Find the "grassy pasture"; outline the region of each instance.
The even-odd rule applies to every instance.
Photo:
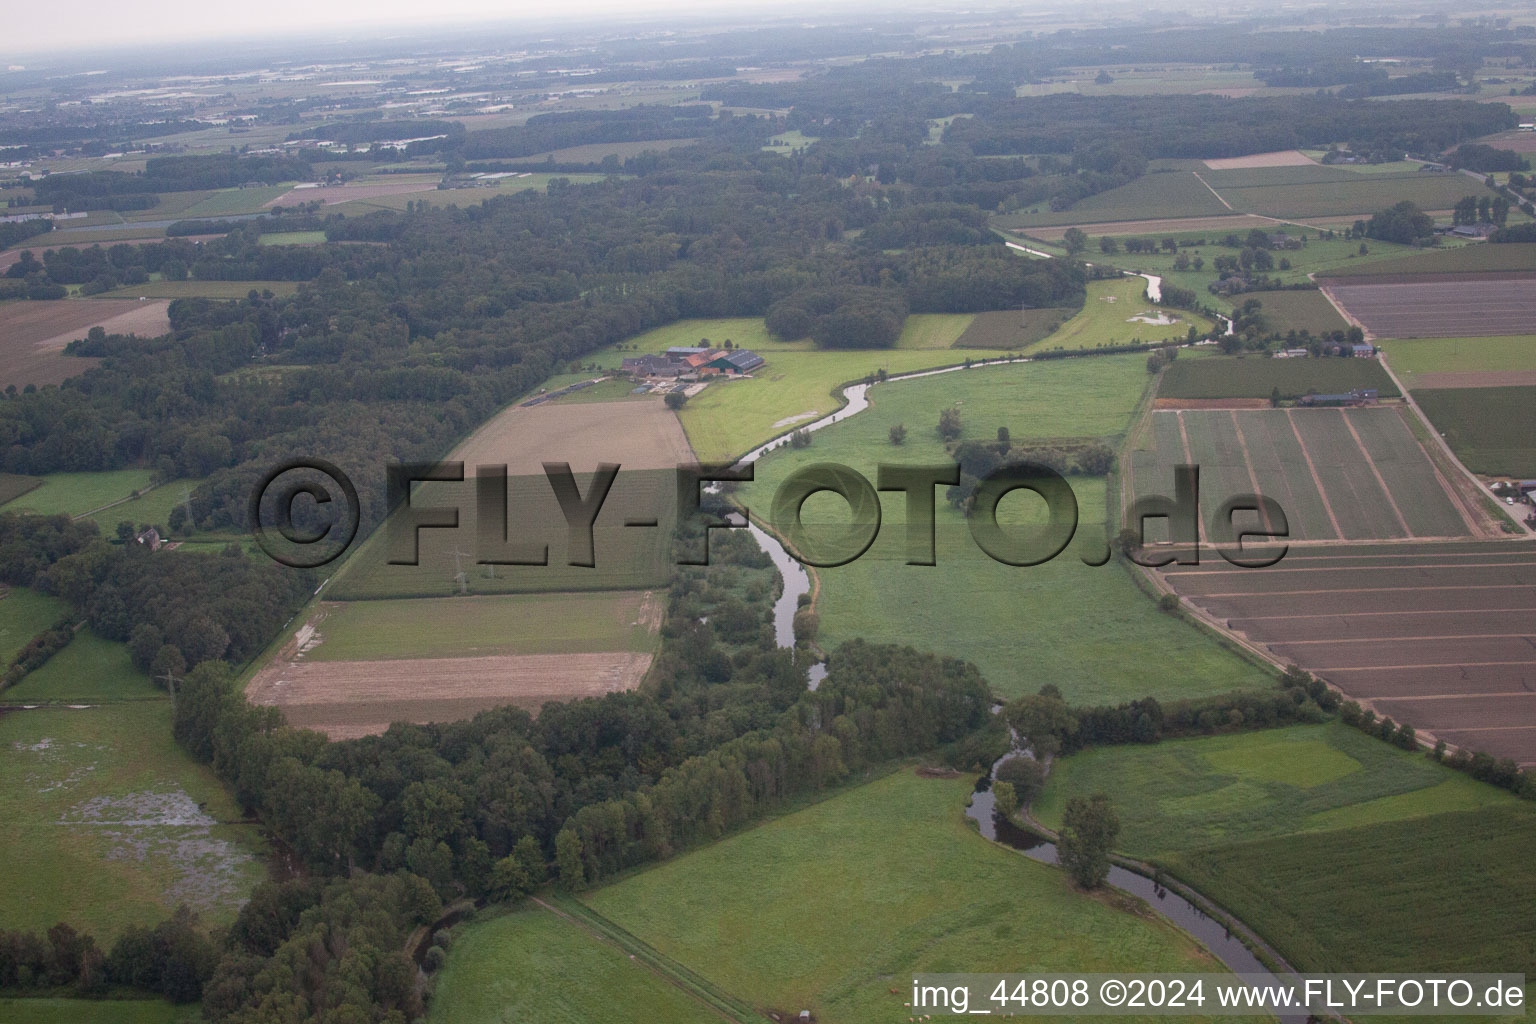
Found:
[[[1054,349],[1088,349],[1135,342],[1152,342],[1184,339],[1191,325],[1203,334],[1214,327],[1206,318],[1183,311],[1164,310],[1145,298],[1146,282],[1141,278],[1128,277],[1088,283],[1088,297],[1083,309],[1050,335],[1026,349],[1026,353]],[[1177,318],[1173,324],[1160,325],[1135,322],[1129,318],[1145,315],[1156,316],[1159,310]]]
[[[166,536],[171,513],[201,481],[194,479],[184,479],[157,485],[139,497],[93,513],[88,517],[97,522],[104,536],[113,534],[118,524],[124,521],[132,522],[135,526],[152,525],[159,528],[162,536]]]
[[[1106,501],[1103,479],[1073,477],[1081,523],[1069,549],[1048,564],[1019,568],[995,562],[976,547],[964,518],[937,493],[937,566],[906,565],[904,497],[894,492],[882,496],[883,523],[871,551],[848,565],[820,570],[820,635],[827,646],[859,636],[878,641],[907,643],[976,662],[998,694],[1017,695],[1053,681],[1075,701],[1114,701],[1154,691],[1167,696],[1205,694],[1264,682],[1263,673],[1220,647],[1189,624],[1159,612],[1118,563],[1091,569],[1078,556],[1103,543]],[[815,433],[809,449],[776,451],[757,463],[756,482],[742,487],[738,497],[759,516],[770,519],[773,492],[791,472],[810,463],[834,460],[874,479],[878,464],[940,464],[948,458],[935,429],[940,409],[959,407],[965,438],[990,439],[1006,425],[1016,446],[1033,439],[1102,437],[1112,443],[1125,432],[1147,382],[1144,357],[1132,354],[990,367],[880,385],[872,391],[869,411]],[[805,504],[806,522],[846,523],[846,507],[836,498],[818,496]],[[1006,499],[999,512],[1009,523],[1038,524],[1037,501],[1020,494]],[[904,446],[891,445],[888,430],[899,423],[909,430]]]
[[[1414,397],[1435,428],[1441,432],[1463,463],[1476,473],[1527,478],[1536,477],[1536,439],[1529,428],[1530,412],[1536,400],[1536,386],[1417,390]]]
[[[1450,209],[1463,196],[1486,194],[1484,188],[1464,175],[1415,173],[1400,175],[1360,175],[1349,180],[1327,181],[1305,184],[1282,184],[1230,187],[1213,184],[1224,199],[1236,210],[1275,217],[1321,217],[1350,214],[1367,215],[1406,199],[1426,210]]]
[[[1371,240],[1367,243],[1368,253],[1362,257],[1358,252],[1360,243],[1339,238],[1324,240],[1316,228],[1259,223],[1208,231],[1164,231],[1139,233],[1139,237],[1174,238],[1182,242],[1197,242],[1201,244],[1183,246],[1178,250],[1192,259],[1197,256],[1204,259],[1202,271],[1178,271],[1175,267],[1176,254],[1160,250],[1154,253],[1122,253],[1099,257],[1098,261],[1126,269],[1160,274],[1177,284],[1192,288],[1205,301],[1214,301],[1216,297],[1208,295],[1206,285],[1218,277],[1213,263],[1218,256],[1236,256],[1241,250],[1217,244],[1231,234],[1243,239],[1255,227],[1265,230],[1284,230],[1293,237],[1305,237],[1305,248],[1273,251],[1275,267],[1265,275],[1285,284],[1306,283],[1309,274],[1326,274],[1342,267],[1349,268],[1391,260],[1417,251],[1409,247]],[[1098,249],[1097,238],[1090,228],[1090,253]],[[1280,268],[1281,258],[1291,263],[1289,269]]]
[[[1219,970],[1186,936],[1125,900],[1084,896],[1072,890],[1061,873],[980,838],[960,816],[972,780],[926,780],[904,770],[638,874],[584,897],[589,907],[741,1000],[791,1016],[804,1006],[822,1020],[872,1024],[904,1014],[901,978],[922,970],[1010,970],[1025,962],[1033,970]]]
[[[21,703],[89,703],[131,700],[158,700],[166,697],[166,692],[133,664],[126,645],[103,638],[86,626],[79,630],[65,648],[4,692],[6,700]]]
[[[1258,356],[1229,357],[1214,356],[1196,360],[1179,358],[1163,373],[1158,390],[1158,397],[1180,399],[1259,398],[1268,399],[1277,387],[1283,399],[1295,399],[1312,392],[1338,393],[1357,388],[1378,388],[1382,397],[1397,397],[1399,393],[1379,363],[1371,359],[1277,359]]]
[[[666,1021],[681,1024],[712,1024],[721,1016],[626,955],[624,951],[550,911],[529,906],[465,928],[437,982],[427,1021],[451,1024],[496,1024],[508,1020],[534,1020],[551,1024],[583,1024],[594,1019],[619,1022]]]
[[[654,647],[655,636],[640,619],[644,592],[609,591],[594,593],[483,596],[349,602],[330,605],[318,629],[324,641],[307,653],[308,660],[365,660],[407,658],[460,657],[500,654],[553,654],[626,650],[647,651]]]
[[[208,925],[228,924],[249,888],[266,874],[255,826],[220,824],[240,818],[239,808],[206,767],[196,764],[171,738],[169,700],[124,703],[82,710],[46,709],[13,712],[0,718],[0,737],[9,770],[9,783],[0,793],[0,815],[8,825],[0,834],[0,854],[9,866],[7,884],[0,892],[0,913],[8,927],[43,930],[64,919],[108,944],[129,924],[154,925],[184,901],[199,911]]]
[[[324,230],[310,231],[272,232],[264,233],[260,236],[259,244],[266,246],[271,245],[304,245],[321,244],[327,241]]]
[[[1246,293],[1237,298],[1239,302],[1252,298],[1261,301],[1264,314],[1275,330],[1282,332],[1306,330],[1314,334],[1321,334],[1338,330],[1347,330],[1349,324],[1319,290],[1281,291]]]
[[[1043,202],[1033,211],[1020,211],[1000,217],[999,224],[1007,229],[1016,230],[1034,226],[1081,224],[1160,218],[1203,217],[1227,215],[1233,213],[1191,171],[1170,171],[1159,173],[1149,173],[1122,186],[1081,200],[1065,211],[1053,211]]]
[[[129,469],[94,472],[46,474],[42,485],[5,505],[5,511],[24,511],[42,514],[66,514],[78,516],[114,501],[130,497],[134,492],[149,487],[152,474],[147,470]]]
[[[1336,722],[1145,745],[1092,749],[1059,760],[1032,811],[1041,822],[1056,829],[1068,799],[1101,791],[1113,794],[1122,823],[1121,847],[1132,856],[1156,858],[1222,843],[1388,822],[1442,813],[1518,804],[1510,794]]]
[[[0,505],[4,505],[26,494],[40,486],[42,482],[41,478],[9,473],[0,473]]]
[[[1406,385],[1412,390],[1417,377],[1424,374],[1454,372],[1536,371],[1536,341],[1529,335],[1517,336],[1452,339],[1423,339],[1397,340],[1381,343],[1389,356],[1393,371],[1405,380]]]
[[[23,999],[0,999],[0,1017],[11,1024],[198,1024],[202,1018],[199,1004],[177,1006],[163,1000],[97,1000],[50,998],[27,998]]]
[[[996,311],[976,314],[967,328],[953,344],[957,348],[985,349],[1020,352],[1048,337],[1070,319],[1077,311],[1061,308],[1045,308],[1017,311]]]
[[[289,192],[291,184],[245,188],[235,188],[218,190],[200,202],[186,209],[181,216],[190,219],[259,213],[263,211],[264,204]]]
[[[1536,937],[1529,926],[1529,901],[1516,895],[1536,891],[1536,862],[1527,855],[1536,831],[1536,809],[1522,804],[1430,815],[1325,832],[1267,838],[1194,850],[1169,859],[1174,872],[1248,922],[1302,969],[1381,971],[1470,970],[1536,972]]]
[[[1341,166],[1307,165],[1298,164],[1281,166],[1216,169],[1203,170],[1199,173],[1210,185],[1225,195],[1225,190],[1240,188],[1321,184],[1358,181],[1357,175]]]
[[[8,666],[17,653],[37,634],[51,626],[69,611],[67,603],[60,599],[43,595],[22,586],[5,589],[0,597],[0,667]]]
[[[171,281],[161,280],[123,286],[101,294],[105,298],[144,297],[158,299],[172,299],[188,297],[201,297],[223,299],[244,299],[252,289],[260,292],[269,291],[278,296],[296,295],[298,286],[296,282],[265,281],[203,281],[199,280]]]
[[[1506,271],[1511,272],[1536,270],[1536,243],[1483,244],[1413,251],[1391,260],[1374,260],[1328,269],[1321,275],[1331,277],[1387,275],[1480,273]],[[1371,242],[1373,248],[1381,243]]]

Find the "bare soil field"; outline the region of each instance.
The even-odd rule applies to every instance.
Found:
[[[1460,746],[1529,764],[1536,763],[1536,621],[1536,546],[1518,541],[1294,548],[1276,567],[1245,570],[1205,558],[1199,567],[1171,568],[1163,577],[1182,596],[1241,637],[1316,674],[1377,711]]]
[[[1235,214],[1207,217],[1172,218],[1109,222],[1083,225],[1082,229],[1095,236],[1107,235],[1116,236],[1140,235],[1177,232],[1205,231],[1214,232],[1242,231],[1274,224],[1274,219],[1248,214]],[[1072,225],[1025,227],[1018,230],[1030,237],[1049,242],[1061,240]]]
[[[56,384],[93,366],[97,360],[64,356],[61,352],[70,341],[83,337],[94,326],[100,326],[109,333],[130,333],[155,337],[170,330],[167,301],[141,302],[132,300],[58,301],[19,301],[0,305],[0,385]]]
[[[1482,388],[1512,386],[1536,386],[1536,370],[1445,372],[1419,374],[1415,379],[1415,386],[1424,389]]]
[[[692,461],[692,451],[676,416],[659,401],[566,404],[553,401],[530,407],[516,406],[504,410],[465,441],[450,457],[470,465],[507,463],[509,475],[542,475],[544,462],[569,462],[575,472],[593,471],[600,462],[619,463],[625,470],[671,469],[680,463]]]
[[[608,652],[602,653],[365,661],[294,662],[287,659],[275,660],[253,678],[245,693],[256,704],[278,707],[292,726],[319,730],[335,740],[381,733],[396,721],[421,723],[460,720],[508,703],[536,712],[546,703],[632,689],[644,675],[653,657],[650,653]]]
[[[1478,142],[1498,148],[1520,153],[1536,153],[1536,132],[1508,131],[1479,139]]]
[[[1371,278],[1368,283],[1355,283],[1340,277],[1319,282],[1323,290],[1361,324],[1372,338],[1403,338],[1520,335],[1536,331],[1536,274],[1490,273],[1441,277]]]
[[[264,207],[282,206],[287,207],[320,200],[325,206],[337,205],[345,202],[436,190],[436,184],[432,182],[407,181],[401,182],[350,183],[338,186],[320,187],[296,187],[281,195],[264,203]]]
[[[1223,170],[1294,166],[1313,166],[1317,163],[1296,150],[1288,150],[1231,158],[1214,159],[1204,160],[1205,165],[1213,170]]]

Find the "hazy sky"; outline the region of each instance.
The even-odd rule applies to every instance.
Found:
[[[429,23],[441,28],[480,21],[538,24],[569,23],[588,20],[604,26],[678,12],[734,15],[760,9],[786,13],[792,9],[815,10],[808,2],[774,3],[769,0],[754,0],[707,3],[703,0],[560,0],[554,3],[498,3],[493,0],[423,0],[260,0],[254,3],[228,0],[150,0],[134,3],[117,0],[79,0],[62,8],[40,3],[19,3],[5,14],[0,54],[104,48],[157,40],[244,36],[304,38],[323,28],[325,37],[379,34],[391,26]]]

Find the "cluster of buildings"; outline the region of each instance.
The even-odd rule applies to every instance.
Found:
[[[638,377],[668,378],[695,380],[718,375],[740,375],[749,373],[764,364],[765,360],[754,352],[744,349],[718,349],[711,347],[674,346],[659,355],[646,355],[623,359],[622,370]]]
[[[1346,393],[1329,394],[1314,393],[1303,396],[1299,404],[1306,406],[1362,406],[1375,403],[1378,398],[1378,390],[1373,388],[1353,389]]]

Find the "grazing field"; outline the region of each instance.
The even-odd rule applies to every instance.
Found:
[[[684,1024],[718,1024],[722,1015],[627,955],[624,950],[553,911],[532,905],[488,920],[477,921],[462,930],[445,967],[436,978],[428,1024],[498,1024],[510,1020],[538,1021],[542,1024],[585,1024],[590,1021]]]
[[[1394,338],[1496,336],[1536,332],[1536,274],[1489,273],[1474,276],[1465,274],[1438,278],[1426,277],[1326,279],[1323,288],[1374,337]]]
[[[661,597],[649,591],[609,591],[592,593],[481,596],[351,602],[327,602],[305,657],[312,661],[361,661],[387,659],[629,651],[648,652],[654,648],[654,630],[660,619]]]
[[[257,208],[270,208],[275,206],[290,207],[317,201],[328,207],[352,201],[376,199],[425,192],[436,191],[436,179],[425,181],[416,176],[401,176],[402,180],[390,180],[370,182],[351,182],[340,185],[324,186],[302,185],[280,190],[264,199]]]
[[[1306,330],[1315,335],[1347,330],[1350,325],[1319,290],[1277,291],[1243,293],[1237,301],[1242,302],[1252,298],[1261,302],[1263,314],[1273,330],[1283,333]]]
[[[1536,808],[1518,805],[1414,818],[1320,833],[1253,840],[1194,851],[1169,859],[1174,872],[1248,923],[1302,970],[1406,971],[1449,970],[1536,973],[1536,941],[1530,928],[1529,899],[1513,895],[1536,891],[1536,862],[1527,855],[1536,833]]]
[[[1057,331],[1026,349],[1026,353],[1057,349],[1071,350],[1096,348],[1120,344],[1183,340],[1192,326],[1202,334],[1214,329],[1210,320],[1196,314],[1156,306],[1145,297],[1147,284],[1142,278],[1126,277],[1088,283],[1087,300],[1083,309],[1060,327]],[[1166,323],[1149,322],[1159,319],[1170,320]]]
[[[44,514],[65,514],[79,516],[112,502],[132,497],[134,493],[150,486],[153,475],[147,470],[128,469],[78,473],[58,473],[45,475],[40,486],[7,504],[5,511],[23,511]]]
[[[29,301],[0,304],[0,389],[13,384],[19,389],[26,385],[57,384],[94,366],[97,360],[62,355],[68,342],[85,336],[92,327],[99,326],[109,333],[137,334],[148,338],[169,332],[168,303],[119,300],[82,301],[65,299],[54,301]]]
[[[1344,277],[1469,274],[1496,272],[1536,271],[1536,244],[1505,243],[1495,244],[1484,243],[1415,251],[1397,250],[1403,254],[1387,259],[1364,261],[1326,270],[1319,276],[1328,277]]]
[[[172,741],[169,700],[76,709],[11,711],[0,716],[0,747],[4,748],[9,782],[0,792],[0,815],[8,826],[0,832],[0,854],[7,866],[7,883],[0,891],[0,911],[8,927],[43,931],[62,919],[91,932],[107,947],[128,924],[153,926],[184,902],[200,913],[206,925],[228,924],[251,887],[266,874],[255,824],[223,824],[240,818],[239,808],[206,767],[195,762]]]
[[[202,1018],[199,1005],[177,1006],[162,1000],[102,1000],[40,998],[36,999],[0,999],[0,1017],[10,1024],[200,1024]]]
[[[298,286],[296,282],[267,281],[205,281],[201,280],[169,281],[162,280],[122,286],[103,295],[118,299],[128,296],[156,299],[173,299],[191,297],[201,297],[223,299],[244,299],[253,289],[259,293],[268,291],[277,296],[288,296],[296,294]]]
[[[1067,797],[1102,790],[1111,795],[1123,826],[1118,846],[1130,855],[1154,860],[1250,924],[1301,970],[1497,970],[1532,973],[1536,951],[1528,924],[1528,901],[1510,896],[1531,891],[1536,879],[1529,857],[1518,853],[1536,838],[1536,809],[1499,790],[1337,723],[1190,740],[1092,750],[1058,760],[1034,811],[1045,823],[1058,824]]]
[[[1032,814],[1046,826],[1059,829],[1067,800],[1101,791],[1113,795],[1123,827],[1120,847],[1131,856],[1152,858],[1224,843],[1374,824],[1445,813],[1520,804],[1516,796],[1337,722],[1144,745],[1105,747],[1086,751],[1054,761],[1048,783],[1033,805]]]
[[[1471,387],[1479,388],[1518,385],[1536,385],[1536,339],[1529,335],[1520,336],[1399,340],[1386,343],[1385,348],[1393,370],[1411,390]]]
[[[1203,233],[1221,236],[1231,232],[1245,234],[1254,228],[1269,229],[1276,226],[1273,220],[1241,213],[1228,213],[1220,216],[1177,218],[1125,220],[1114,222],[1095,222],[1087,231],[1095,236],[1127,237],[1162,236],[1172,234]],[[995,221],[998,228],[1023,232],[1030,237],[1048,242],[1059,242],[1072,224],[1021,228],[1007,228],[1001,218]]]
[[[1095,898],[1074,892],[1060,872],[987,841],[968,828],[961,814],[971,779],[924,779],[904,770],[653,868],[585,896],[587,906],[737,998],[788,1017],[805,1007],[819,1020],[872,1024],[904,1016],[902,978],[923,970],[1015,971],[1023,956],[1032,970],[1221,970],[1220,966],[1182,934],[1135,902],[1114,896]]]
[[[1049,336],[1076,314],[1075,310],[1060,308],[1042,308],[1017,311],[1001,311],[980,313],[975,315],[966,329],[953,344],[956,348],[999,350],[1020,352]]]
[[[50,627],[70,610],[68,604],[59,598],[42,595],[28,588],[9,587],[0,591],[0,666],[8,666],[17,653],[38,633]],[[0,691],[6,693],[6,700],[10,697],[10,691]]]
[[[1210,159],[1203,161],[1207,167],[1213,170],[1220,170],[1298,166],[1318,166],[1315,162],[1297,150],[1285,150],[1232,158]]]
[[[1464,464],[1476,473],[1527,478],[1536,477],[1536,437],[1530,428],[1532,403],[1536,401],[1536,386],[1508,386],[1414,391],[1414,398],[1431,422],[1443,435]]]
[[[5,701],[25,704],[44,703],[87,703],[163,699],[167,692],[133,665],[126,645],[102,638],[87,626],[78,631],[68,645],[3,693]]]
[[[1257,172],[1212,172],[1211,184],[1232,207],[1239,211],[1284,218],[1367,215],[1407,199],[1426,210],[1450,210],[1464,196],[1487,194],[1484,187],[1462,175],[1413,173],[1404,174],[1353,175],[1346,179],[1331,168],[1318,167],[1316,172],[1306,171],[1307,176],[1318,180],[1294,184],[1222,185],[1220,174],[1249,175]],[[1284,177],[1274,170],[1262,173]]]
[[[1163,374],[1158,389],[1158,397],[1174,399],[1270,398],[1277,388],[1282,399],[1294,400],[1310,393],[1341,393],[1357,388],[1377,388],[1382,397],[1398,397],[1399,392],[1378,362],[1370,359],[1280,359],[1246,356],[1242,357],[1217,357],[1195,360],[1181,358],[1174,361]]]
[[[999,217],[998,224],[1008,230],[1026,230],[1033,227],[1087,225],[1107,222],[1225,216],[1234,212],[1207,188],[1196,173],[1189,171],[1172,171],[1145,175],[1117,188],[1082,199],[1066,211],[1053,211],[1043,202],[1037,211],[1020,211]]]
[[[232,188],[217,191],[182,212],[181,216],[187,219],[196,219],[225,216],[234,216],[258,213],[289,192],[291,186],[278,185],[246,188]]]
[[[459,508],[459,528],[421,530],[419,565],[392,565],[387,562],[386,530],[377,531],[343,566],[329,595],[338,598],[420,597],[445,596],[462,590],[455,578],[463,570],[467,589],[474,593],[635,589],[665,584],[670,564],[670,518],[675,512],[675,468],[693,457],[676,416],[660,402],[619,402],[580,404],[549,402],[530,407],[510,406],[479,429],[449,457],[466,464],[465,482],[418,484],[411,501],[416,505]],[[548,542],[548,565],[497,565],[494,576],[475,562],[477,523],[474,472],[480,465],[508,465],[509,482],[508,512],[514,541]],[[541,465],[545,462],[569,463],[582,494],[587,494],[592,473],[604,461],[622,466],[595,525],[595,568],[569,565],[569,529]],[[655,518],[657,526],[640,529],[623,526],[629,518]]]
[[[260,236],[259,243],[264,246],[279,245],[311,245],[324,243],[328,240],[324,231],[265,232]]]
[[[1536,629],[1536,598],[1528,582],[1536,560],[1536,549],[1524,542],[1481,542],[1308,548],[1292,550],[1276,568],[1244,571],[1217,562],[1165,570],[1163,579],[1188,601],[1279,658],[1302,666],[1383,714],[1456,744],[1526,763],[1536,763],[1536,694],[1525,688],[1536,663],[1528,638]]]
[[[9,473],[0,473],[0,507],[18,498],[41,486],[42,482],[41,478]]]
[[[202,480],[184,479],[157,485],[138,497],[91,513],[88,517],[97,522],[103,535],[111,535],[119,523],[127,521],[138,527],[149,525],[157,527],[163,539],[171,537],[168,527],[172,510],[187,500]],[[185,528],[175,534],[174,539],[183,539],[189,530]]]
[[[1149,479],[1154,490],[1172,477],[1173,467],[1184,462],[1201,467],[1201,506],[1207,531],[1215,534],[1215,517],[1222,503],[1233,496],[1255,492],[1276,499],[1285,513],[1290,537],[1296,540],[1347,540],[1467,536],[1476,529],[1457,494],[1428,458],[1396,408],[1160,410],[1152,414],[1156,453],[1133,452],[1135,479]],[[1239,524],[1257,521],[1249,513]]]
[[[936,567],[906,565],[904,497],[894,492],[882,496],[883,524],[871,551],[847,565],[819,570],[820,641],[827,647],[858,636],[881,642],[906,643],[976,662],[996,693],[1012,697],[1053,681],[1075,702],[1117,701],[1153,692],[1162,697],[1205,694],[1267,683],[1267,676],[1183,620],[1160,613],[1118,562],[1096,568],[1083,564],[1080,556],[1103,550],[1106,497],[1102,478],[1072,477],[1081,523],[1069,548],[1049,564],[1020,568],[995,562],[977,547],[962,516],[937,489]],[[812,462],[837,461],[874,479],[878,464],[935,464],[948,457],[935,429],[940,409],[959,408],[965,439],[992,439],[1006,425],[1016,447],[1049,438],[1100,438],[1113,446],[1126,429],[1148,380],[1143,356],[1133,354],[988,367],[876,386],[867,412],[815,433],[809,449],[779,449],[757,462],[756,481],[738,491],[739,500],[760,517],[769,519],[773,492],[791,472]],[[1019,495],[1001,506],[1005,519],[1031,521],[1032,502]],[[846,522],[814,499],[805,508],[809,522]],[[904,446],[891,445],[888,431],[899,423],[909,430]],[[832,510],[845,507],[828,497]]]
[[[907,318],[895,345],[897,349],[917,350],[946,349],[954,347],[964,347],[958,341],[973,323],[973,314],[911,314]]]

